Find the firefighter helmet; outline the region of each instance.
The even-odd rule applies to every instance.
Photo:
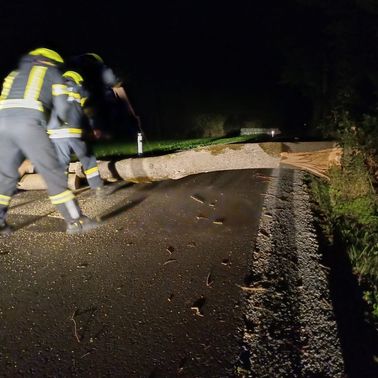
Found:
[[[92,57],[97,61],[103,64],[104,62],[103,60],[98,54],[94,53],[86,53],[83,55],[87,56]]]
[[[34,50],[33,50],[28,53],[29,55],[38,56],[42,56],[49,59],[54,61],[58,63],[63,63],[63,58],[56,52],[50,49],[44,48],[38,48]]]
[[[63,75],[63,77],[69,78],[73,80],[77,85],[81,85],[84,80],[82,76],[78,73],[74,71],[66,71]]]

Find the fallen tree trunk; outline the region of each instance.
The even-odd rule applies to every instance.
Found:
[[[325,177],[329,166],[340,163],[341,149],[335,147],[334,142],[272,143],[262,143],[218,145],[205,147],[154,157],[124,159],[119,161],[98,161],[100,175],[104,181],[110,181],[123,180],[136,183],[158,181],[169,179],[179,179],[189,175],[215,171],[246,169],[271,169],[279,167],[282,162],[286,166],[306,170],[318,176]],[[34,178],[31,186],[31,176],[40,176],[36,174],[25,174],[18,187],[25,190],[36,189],[46,189],[38,186],[41,182],[41,178]],[[76,183],[85,178],[82,167],[80,162],[70,164],[69,170]],[[29,173],[31,168],[24,167]]]

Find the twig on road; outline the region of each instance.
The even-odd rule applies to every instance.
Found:
[[[74,334],[77,341],[79,343],[81,342],[77,332],[77,324],[75,319],[74,318],[76,314],[77,310],[77,308],[73,313],[70,319],[72,322],[73,320],[74,326]]]
[[[267,289],[262,287],[249,287],[243,286],[236,284],[236,286],[237,286],[243,290],[243,291],[250,292],[263,292],[267,291]]]
[[[204,200],[199,196],[195,195],[191,195],[190,198],[198,202],[203,204],[204,202]]]
[[[177,260],[172,258],[173,259],[169,259],[163,263],[163,266],[169,264],[170,263],[177,262]]]
[[[214,282],[210,271],[207,276],[206,282],[206,286],[209,287],[211,287],[213,283]]]

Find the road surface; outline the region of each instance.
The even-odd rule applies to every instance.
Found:
[[[23,192],[14,197],[8,220],[18,230],[9,238],[0,240],[0,375],[6,377],[25,376],[68,377],[110,376],[115,377],[204,377],[269,376],[271,371],[277,376],[301,376],[305,373],[328,377],[342,377],[344,367],[325,273],[311,274],[313,270],[321,272],[316,241],[304,222],[298,229],[299,241],[293,237],[293,216],[305,219],[311,218],[306,209],[292,211],[308,203],[301,176],[296,177],[292,170],[242,170],[198,174],[176,181],[170,180],[145,184],[114,183],[114,194],[103,200],[97,199],[86,189],[77,195],[86,215],[101,218],[104,224],[94,232],[79,236],[69,236],[64,233],[64,222],[48,201],[44,191]],[[274,357],[286,359],[287,363],[278,364]],[[278,218],[283,219],[280,227],[274,223]],[[300,194],[299,201],[295,200],[297,190]],[[320,321],[314,325],[314,315]],[[317,300],[323,304],[320,311]],[[321,291],[321,298],[315,297]]]

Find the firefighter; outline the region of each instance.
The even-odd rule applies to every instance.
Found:
[[[83,110],[87,96],[83,86],[83,78],[78,72],[72,71],[68,71],[63,74],[67,88],[68,98],[67,100],[69,105],[66,123],[62,123],[58,116],[57,112],[54,108],[47,127],[47,131],[52,142],[57,152],[58,158],[65,171],[67,171],[71,158],[71,153],[73,151],[82,164],[90,188],[94,190],[97,197],[103,197],[106,195],[103,181],[100,176],[95,155],[91,153],[89,146],[84,140],[84,133],[89,132],[89,122]]]
[[[63,216],[67,224],[66,232],[70,234],[81,233],[91,230],[98,226],[97,222],[83,215],[73,193],[67,189],[67,178],[59,162],[54,148],[45,130],[47,120],[52,109],[55,109],[57,115],[62,121],[66,121],[67,105],[67,89],[58,67],[63,61],[62,57],[54,51],[46,48],[37,48],[22,57],[18,69],[10,73],[4,81],[0,99],[0,235],[9,235],[13,230],[6,222],[6,215],[12,196],[15,192],[19,178],[18,169],[25,157],[30,160],[44,179],[47,185],[49,198]]]
[[[109,128],[111,121],[111,113],[109,105],[109,90],[115,85],[117,80],[112,69],[105,65],[101,57],[94,53],[86,53],[72,58],[68,65],[69,68],[79,73],[83,76],[85,81],[84,86],[88,93],[88,97],[86,105],[86,111],[87,113],[96,138],[102,138],[107,137]]]
[[[108,131],[114,132],[117,125],[125,122],[125,111],[134,120],[139,132],[140,130],[140,119],[135,112],[127,95],[122,82],[115,74],[113,70],[104,61],[97,53],[86,53],[71,59],[72,66],[85,77],[85,86],[89,93],[87,107],[91,113],[90,118],[96,137],[110,137]]]

